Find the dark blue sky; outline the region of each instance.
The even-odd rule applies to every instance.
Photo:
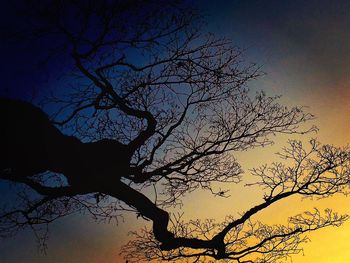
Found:
[[[293,63],[303,66],[302,73],[316,75],[326,81],[334,82],[344,77],[349,66],[350,46],[348,34],[350,1],[337,1],[317,0],[302,1],[270,0],[266,1],[252,0],[241,1],[237,0],[229,1],[218,0],[216,1],[197,1],[208,15],[209,25],[210,30],[229,37],[239,46],[247,50],[246,54],[252,62],[264,66],[263,70],[268,71],[271,63],[275,63],[282,58],[294,59]],[[41,64],[54,42],[49,40],[44,42],[12,41],[1,41],[1,51],[2,63],[0,76],[2,80],[1,91],[14,96],[29,98],[33,95],[33,91],[39,92],[49,86],[44,82],[51,78],[56,78],[61,68],[70,63],[69,58],[61,55],[49,64],[46,68]],[[26,17],[13,7],[13,3],[6,3],[1,10],[2,37],[18,28],[25,28],[33,21],[28,21]]]

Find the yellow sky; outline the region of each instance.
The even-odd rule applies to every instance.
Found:
[[[347,145],[350,141],[350,80],[346,79],[336,85],[320,87],[321,92],[316,93],[301,89],[284,94],[283,102],[290,105],[309,105],[309,111],[318,117],[311,123],[317,125],[320,130],[316,133],[307,134],[301,137],[295,136],[291,138],[299,138],[305,141],[315,137],[322,143],[343,146]],[[208,193],[199,191],[186,197],[184,201],[185,205],[183,209],[187,218],[215,218],[222,219],[227,215],[235,215],[248,209],[252,206],[262,202],[262,192],[254,188],[246,187],[242,188],[242,184],[231,186],[231,197],[227,199],[212,198]],[[304,253],[292,257],[293,263],[337,263],[350,262],[350,221],[339,227],[332,227],[319,230],[308,235],[311,241],[303,245]],[[322,209],[330,208],[341,214],[350,214],[349,204],[350,198],[342,195],[337,195],[330,198],[319,200],[303,200],[297,196],[273,205],[253,218],[268,224],[279,223],[286,223],[289,216],[295,215],[306,210],[311,210],[315,207]],[[281,147],[285,146],[289,136],[277,136],[273,146],[240,153],[236,156],[246,172],[245,180],[251,180],[248,169],[267,163],[280,160],[275,154]],[[293,80],[281,80],[274,83],[270,82],[275,78],[270,76],[264,85],[281,85],[286,81],[292,86]],[[304,85],[301,82],[294,85]],[[291,258],[285,261],[290,262]]]

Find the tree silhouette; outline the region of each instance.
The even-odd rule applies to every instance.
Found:
[[[272,144],[271,137],[277,134],[304,134],[316,128],[304,129],[303,123],[314,118],[301,107],[288,108],[278,103],[279,97],[270,97],[261,91],[254,95],[248,90],[247,83],[259,76],[259,69],[242,61],[241,52],[228,40],[204,33],[203,20],[188,3],[174,1],[53,1],[45,1],[32,10],[36,23],[29,35],[38,37],[55,36],[59,48],[51,48],[49,55],[66,54],[71,58],[72,68],[65,76],[71,87],[47,98],[45,106],[50,105],[50,117],[40,108],[28,102],[6,98],[0,98],[0,114],[4,128],[0,130],[1,157],[0,178],[20,185],[16,207],[4,208],[0,218],[0,236],[10,236],[25,227],[33,228],[41,241],[45,241],[47,224],[58,218],[80,211],[88,211],[96,219],[109,221],[117,218],[125,211],[135,212],[137,216],[152,221],[152,228],[135,232],[131,241],[123,247],[122,252],[128,261],[181,259],[190,261],[230,259],[234,262],[273,262],[300,251],[299,244],[305,241],[304,233],[328,226],[338,226],[348,218],[328,210],[323,213],[317,210],[291,217],[287,226],[269,226],[253,220],[253,216],[280,200],[296,195],[308,197],[327,197],[336,193],[345,193],[349,179],[349,156],[347,148],[338,148],[311,140],[309,150],[305,150],[301,142],[293,141],[280,154],[289,164],[276,163],[252,170],[257,179],[254,185],[266,190],[261,202],[249,209],[237,218],[229,216],[221,224],[211,220],[186,222],[179,216],[170,216],[166,209],[181,202],[183,195],[198,189],[211,192],[214,196],[227,197],[227,190],[217,189],[216,183],[239,183],[243,172],[234,153]],[[143,191],[149,188],[156,192],[154,202]]]

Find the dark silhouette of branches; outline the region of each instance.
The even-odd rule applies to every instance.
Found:
[[[303,134],[315,130],[315,126],[306,129],[304,123],[314,118],[301,107],[288,108],[278,103],[279,96],[270,97],[263,92],[251,93],[246,84],[260,75],[257,67],[242,61],[241,51],[228,40],[203,32],[203,18],[184,2],[156,1],[44,1],[31,10],[36,23],[29,36],[41,37],[53,36],[58,46],[50,49],[50,56],[55,56],[58,51],[70,57],[71,70],[64,75],[70,86],[48,96],[43,105],[50,106],[51,115],[47,116],[42,109],[27,102],[5,98],[0,98],[0,116],[4,125],[0,132],[1,156],[0,178],[22,186],[15,207],[4,207],[0,217],[1,235],[7,236],[28,225],[39,234],[42,226],[71,213],[88,211],[95,219],[105,221],[118,220],[123,211],[131,211],[152,222],[152,229],[144,229],[134,234],[134,238],[121,250],[129,261],[160,259],[168,260],[185,259],[197,262],[206,259],[230,259],[234,262],[272,262],[299,252],[299,244],[305,241],[304,233],[329,226],[339,226],[347,217],[328,210],[323,213],[317,210],[290,218],[288,225],[267,226],[252,217],[276,202],[294,195],[325,197],[338,193],[346,193],[349,176],[348,149],[321,145],[311,140],[311,151],[305,151],[300,142],[294,141],[280,154],[283,158],[292,161],[291,167],[278,163],[252,170],[257,179],[253,184],[266,190],[263,202],[249,209],[238,218],[228,217],[220,224],[212,220],[184,222],[180,216],[172,218],[165,209],[180,203],[183,195],[198,189],[207,190],[215,196],[228,197],[228,190],[215,188],[215,183],[239,183],[243,172],[234,153],[272,144],[272,136],[279,134]],[[156,200],[152,201],[141,191],[148,187],[155,191]]]
[[[300,252],[299,244],[305,241],[306,237],[301,234],[331,225],[339,226],[347,219],[348,215],[339,215],[328,209],[323,213],[316,209],[290,218],[287,226],[281,225],[269,226],[256,221],[252,217],[269,206],[279,201],[294,195],[300,195],[306,197],[326,197],[335,193],[347,193],[349,178],[349,156],[348,149],[337,148],[327,145],[323,147],[312,139],[310,151],[305,151],[300,141],[290,141],[290,146],[280,153],[282,157],[293,161],[291,166],[287,166],[280,163],[274,163],[271,167],[265,166],[252,171],[259,179],[253,184],[265,188],[264,202],[249,209],[238,218],[228,217],[221,223],[217,223],[213,220],[183,222],[180,217],[175,218],[171,230],[175,235],[175,239],[179,242],[187,242],[192,245],[184,246],[172,246],[169,251],[164,252],[163,244],[156,240],[150,230],[144,229],[140,232],[133,232],[135,238],[125,246],[123,252],[130,258],[137,261],[146,256],[150,260],[160,258],[167,260],[197,257],[202,260],[210,257],[216,259],[226,258],[238,262],[272,262],[296,253]],[[194,248],[202,248],[199,252]],[[182,239],[186,236],[187,240]]]

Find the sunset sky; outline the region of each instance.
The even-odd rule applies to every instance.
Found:
[[[257,63],[266,74],[250,84],[253,90],[263,89],[269,95],[283,95],[281,101],[287,105],[298,105],[309,106],[308,110],[317,117],[310,125],[315,124],[320,130],[316,133],[304,135],[301,140],[307,141],[311,138],[316,138],[323,144],[347,145],[350,140],[350,0],[235,0],[229,1],[219,0],[211,1],[196,1],[201,10],[207,15],[208,29],[216,34],[230,38],[238,46],[243,49],[246,61]],[[38,252],[34,237],[29,230],[21,232],[15,238],[0,240],[0,263],[98,263],[102,262],[115,263],[120,262],[119,249],[128,240],[127,231],[136,230],[146,224],[141,218],[137,219],[134,215],[128,215],[118,224],[97,224],[87,215],[75,215],[59,220],[51,225],[47,254],[43,255]],[[46,77],[41,76],[34,63],[38,50],[31,50],[18,44],[4,44],[0,51],[3,63],[0,75],[2,80],[0,95],[29,99],[35,89],[38,93],[48,85]],[[245,187],[241,184],[231,186],[231,197],[224,200],[212,197],[207,193],[200,190],[185,196],[183,209],[186,219],[207,218],[223,219],[227,215],[240,213],[262,200],[261,192]],[[337,263],[350,262],[350,221],[339,228],[322,229],[309,235],[311,242],[303,245],[305,253],[293,257],[293,263]],[[350,214],[350,197],[337,196],[324,200],[303,200],[293,198],[274,205],[255,217],[267,223],[285,223],[290,216],[314,207],[324,208],[329,207],[336,211]],[[274,153],[287,144],[288,136],[278,136],[273,146],[239,154],[237,158],[241,163],[249,179],[249,169],[279,159]],[[14,21],[10,7],[1,10],[1,22],[8,28],[24,21],[18,15]],[[0,183],[0,191],[4,197],[11,191],[6,184]],[[52,71],[57,71],[55,65]]]

